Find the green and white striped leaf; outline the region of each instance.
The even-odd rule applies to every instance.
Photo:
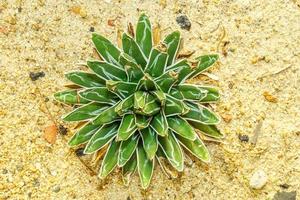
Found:
[[[135,60],[128,55],[124,53],[122,53],[119,59],[121,64],[123,65],[128,78],[128,82],[133,82],[137,83],[144,75],[144,73],[142,69],[135,61]]]
[[[180,32],[178,31],[174,31],[165,38],[164,43],[167,47],[168,58],[167,65],[169,66],[174,63],[175,60],[179,49],[180,43]]]
[[[201,105],[189,103],[190,108],[191,108],[189,112],[182,116],[187,120],[189,121],[193,121],[208,125],[212,125],[217,124],[220,122],[220,118],[214,113],[207,108]]]
[[[137,85],[138,84],[130,82],[114,81],[109,80],[105,82],[108,89],[117,95],[122,99],[124,99],[128,97],[134,93],[136,89]]]
[[[182,59],[184,60],[181,60],[169,67],[167,69],[168,72],[172,72],[176,74],[177,74],[177,82],[180,83],[184,82],[185,80],[189,78],[189,77],[193,72],[193,70],[186,59]]]
[[[95,46],[97,51],[104,60],[109,63],[116,65],[121,66],[118,62],[118,59],[120,54],[120,50],[115,46],[108,40],[102,36],[95,33],[93,33],[92,38],[92,40]]]
[[[211,87],[200,86],[199,88],[203,90],[206,90],[207,92],[207,93],[206,97],[201,100],[200,102],[204,103],[215,102],[219,100],[220,96],[219,91],[218,93],[218,89]]]
[[[148,127],[151,121],[152,117],[145,116],[143,115],[135,114],[135,122],[138,129],[140,130]]]
[[[143,146],[148,158],[148,159],[152,160],[155,156],[158,147],[157,134],[149,127],[144,129],[140,130],[143,142]]]
[[[156,90],[157,88],[157,86],[155,82],[150,75],[146,73],[140,80],[137,87],[138,90],[147,91]]]
[[[161,106],[164,106],[165,105],[166,97],[165,93],[159,90],[154,91],[150,92],[158,99],[161,104]]]
[[[159,113],[153,117],[152,121],[151,122],[151,128],[153,128],[157,134],[163,137],[167,135],[168,133],[168,125],[167,120],[164,114],[164,113],[161,112]]]
[[[99,174],[99,177],[102,179],[106,177],[106,176],[110,174],[117,165],[119,149],[120,145],[120,142],[117,142],[113,140],[110,145],[106,153],[102,162]]]
[[[196,133],[193,128],[187,121],[182,118],[177,116],[172,116],[174,117],[169,117],[167,118],[168,124],[171,130],[177,134],[180,135],[185,138],[193,141],[194,140],[195,140],[197,136]]]
[[[164,153],[173,167],[177,170],[179,171],[183,171],[184,163],[184,158],[182,150],[176,138],[172,132],[170,130],[169,133],[166,137],[159,137],[159,145],[162,149]]]
[[[115,107],[115,111],[117,112],[119,116],[124,116],[122,115],[126,114],[132,113],[132,110],[134,102],[134,95],[130,95],[130,96],[123,100]]]
[[[67,90],[65,91],[59,92],[54,94],[54,97],[57,101],[68,104],[86,104],[90,102],[90,101],[87,100],[82,98],[78,95],[78,90]]]
[[[172,73],[168,72],[165,73],[161,76],[155,79],[155,82],[163,92],[168,93],[172,87],[175,83],[177,79],[177,76],[172,75]]]
[[[201,160],[205,162],[209,162],[210,160],[210,156],[208,151],[206,147],[200,139],[198,136],[197,139],[193,141],[189,140],[178,135],[177,137],[179,141],[182,145],[183,146],[194,155]]]
[[[190,110],[190,109],[184,102],[173,97],[169,95],[167,95],[166,105],[165,108],[165,112],[166,116],[181,115],[183,115],[189,112]]]
[[[110,107],[109,106],[97,103],[91,102],[93,103],[90,103],[75,109],[67,115],[63,116],[63,120],[66,121],[81,121],[97,117],[98,115],[106,109]]]
[[[119,119],[119,117],[115,110],[115,108],[118,104],[115,105],[107,108],[108,109],[102,110],[101,109],[101,113],[91,122],[94,124],[101,124],[99,125],[109,123],[115,121]]]
[[[137,166],[137,160],[136,153],[134,153],[131,157],[129,161],[127,162],[126,163],[122,168],[122,175],[123,181],[126,186],[128,186],[130,182],[131,175],[133,175],[136,170]]]
[[[156,156],[158,162],[161,168],[165,175],[169,178],[177,178],[178,176],[178,171],[172,166],[168,160],[168,159],[164,153],[160,146],[159,146],[157,151]]]
[[[154,164],[154,159],[152,160],[148,159],[147,155],[142,145],[140,144],[139,143],[137,150],[137,155],[138,171],[142,186],[143,189],[146,189],[149,185],[150,184],[153,172]]]
[[[207,125],[197,122],[190,121],[189,123],[195,128],[201,131],[202,134],[203,132],[203,134],[208,136],[211,137],[219,139],[224,137],[224,135],[219,131],[215,125]]]
[[[74,71],[76,72],[72,72],[65,74],[66,78],[71,81],[77,85],[88,88],[95,87],[103,87],[105,83],[105,80],[102,79],[96,75],[92,73],[88,73],[80,71]]]
[[[169,94],[173,97],[179,100],[184,100],[184,98],[182,94],[181,93],[177,88],[173,87],[170,91],[170,93]]]
[[[142,14],[139,19],[138,22],[136,30],[136,34],[135,39],[137,43],[142,50],[145,56],[148,58],[151,50],[152,48],[153,41],[152,40],[152,31],[150,22],[148,18],[145,14]]]
[[[164,73],[167,62],[168,57],[167,53],[161,52],[158,50],[154,48],[153,48],[151,52],[149,60],[145,69],[145,72],[149,74],[153,77],[158,77],[162,75]]]
[[[128,139],[121,142],[120,151],[119,149],[118,165],[119,167],[123,167],[130,159],[131,157],[134,153],[138,144],[139,138],[140,138],[139,134],[134,134],[136,135],[133,135]]]
[[[135,99],[134,104],[135,112],[142,115],[151,116],[159,112],[160,110],[160,106],[157,102],[156,98],[152,95],[148,93],[144,92],[136,92],[135,95]]]
[[[119,123],[117,122],[102,126],[92,137],[89,141],[84,150],[85,155],[86,154],[90,154],[95,152],[99,150],[111,141],[117,135],[117,131],[119,126]]]
[[[96,132],[98,130],[102,127],[98,125],[93,125],[92,123],[88,123],[84,126],[73,135],[68,144],[72,147],[76,146],[80,144],[82,144],[89,141],[89,140]]]
[[[198,75],[209,68],[210,67],[218,60],[219,56],[215,54],[211,55],[206,55],[198,57],[197,60],[199,60],[199,62],[197,66],[193,71],[193,73],[188,77],[191,78],[192,78]]]
[[[141,49],[138,45],[135,40],[125,33],[123,33],[122,37],[122,41],[123,51],[127,54],[131,56],[131,57],[135,59],[136,63],[140,65],[142,69],[144,69],[147,63],[147,59]]]
[[[110,92],[107,88],[103,87],[98,87],[100,88],[95,88],[87,89],[81,92],[79,92],[79,95],[83,98],[91,101],[95,101],[100,103],[109,104],[117,104],[115,103],[119,100],[118,98],[114,93]]]
[[[194,101],[199,101],[203,99],[207,96],[207,90],[204,90],[199,87],[195,86],[197,85],[187,84],[180,84],[182,85],[178,85],[176,88],[181,94],[185,100]]]
[[[116,65],[108,63],[101,61],[88,61],[87,64],[88,67],[94,72],[102,79],[106,80],[123,81],[127,81],[127,76],[125,71],[123,68],[119,67]]]
[[[117,137],[117,141],[127,140],[130,136],[134,134],[137,129],[135,122],[135,119],[134,114],[127,114],[123,116],[118,132]]]

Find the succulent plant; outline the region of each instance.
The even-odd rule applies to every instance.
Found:
[[[100,169],[99,177],[104,178],[117,167],[122,168],[122,172],[125,182],[128,183],[131,175],[137,170],[140,177],[142,188],[148,188],[152,177],[155,161],[157,161],[165,173],[170,167],[178,171],[183,171],[185,158],[188,152],[204,162],[208,162],[210,158],[209,152],[200,138],[201,134],[218,139],[224,137],[216,127],[220,120],[218,116],[205,106],[219,99],[219,94],[216,88],[191,84],[187,84],[186,80],[194,77],[206,70],[216,62],[218,55],[206,55],[198,57],[192,63],[186,59],[177,60],[181,40],[179,31],[172,32],[158,45],[154,45],[151,25],[147,15],[141,14],[135,32],[123,33],[122,38],[122,50],[117,47],[104,37],[98,34],[92,34],[92,40],[102,60],[87,61],[87,66],[91,72],[75,71],[66,74],[66,78],[73,82],[73,86],[67,90],[54,95],[55,99],[63,103],[76,106],[72,112],[64,116],[63,120],[70,122],[80,122],[84,124],[69,141],[69,146],[74,147],[80,145],[85,145],[84,154],[96,153],[100,151],[105,153]]]

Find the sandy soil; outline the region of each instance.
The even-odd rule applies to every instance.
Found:
[[[296,0],[273,0],[199,1],[163,1],[101,1],[25,0],[0,0],[0,7],[0,187],[0,199],[233,199],[272,199],[277,191],[297,191],[300,198],[300,74],[300,2]],[[157,167],[150,188],[146,191],[141,190],[137,174],[128,188],[122,185],[120,172],[115,172],[103,181],[92,175],[73,152],[65,144],[71,133],[66,136],[59,135],[54,145],[47,143],[43,137],[44,128],[52,124],[47,114],[46,105],[56,120],[70,109],[55,103],[52,97],[53,93],[62,89],[67,82],[63,75],[67,71],[82,68],[76,64],[94,56],[92,48],[90,27],[94,27],[95,31],[105,35],[116,42],[118,29],[125,30],[128,22],[135,23],[141,11],[145,11],[150,17],[152,22],[160,23],[163,36],[175,29],[180,29],[176,22],[179,12],[186,14],[192,23],[191,31],[181,30],[185,43],[184,49],[195,50],[195,55],[217,52],[221,55],[220,63],[210,71],[218,79],[209,83],[219,87],[222,93],[222,99],[214,108],[225,120],[218,126],[227,135],[223,144],[207,143],[212,155],[212,162],[207,165],[196,161],[186,167],[179,179],[168,180]],[[249,180],[253,173],[260,169],[264,170],[269,178],[266,184],[261,190],[250,189]],[[238,134],[247,135],[252,139],[260,120],[262,125],[256,145],[238,140]],[[29,72],[45,71],[45,76],[33,83],[29,77]],[[72,131],[73,124],[64,124]],[[284,189],[282,184],[287,184],[288,188]],[[36,88],[40,88],[41,96]]]

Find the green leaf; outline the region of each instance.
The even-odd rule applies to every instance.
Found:
[[[174,31],[165,38],[164,43],[166,44],[167,48],[167,52],[169,57],[168,58],[167,64],[168,66],[174,63],[177,54],[179,49],[180,43],[180,32],[178,31]]]
[[[115,105],[107,108],[108,109],[102,110],[101,109],[101,113],[92,121],[94,125],[95,124],[104,124],[109,123],[115,121],[119,119],[119,117],[115,110],[115,108],[118,104]]]
[[[165,53],[158,50],[154,48],[153,48],[151,52],[149,60],[145,69],[145,72],[149,74],[153,77],[158,77],[162,75],[164,73],[167,62],[168,55]]]
[[[167,135],[168,133],[168,125],[167,120],[163,112],[158,113],[160,114],[155,115],[152,121],[151,120],[151,125],[150,125],[157,134],[163,137]]]
[[[224,135],[219,131],[215,125],[207,125],[197,122],[190,121],[189,123],[195,128],[201,131],[202,134],[203,132],[203,134],[208,136],[211,137],[219,139],[224,137]]]
[[[125,70],[115,65],[101,61],[88,61],[87,64],[89,68],[93,71],[102,79],[106,80],[123,81],[127,81],[127,76]]]
[[[184,158],[182,150],[176,138],[172,132],[170,130],[169,133],[166,137],[159,137],[159,145],[162,149],[164,153],[173,167],[177,170],[179,171],[183,171],[184,163]]]
[[[134,174],[135,171],[137,167],[137,161],[136,154],[133,154],[128,162],[126,162],[126,163],[122,168],[122,173],[123,181],[126,186],[128,186],[130,182],[130,178],[132,174]]]
[[[189,78],[189,77],[193,72],[193,70],[186,59],[182,59],[184,60],[181,60],[171,66],[167,68],[167,72],[171,72],[175,74],[177,74],[177,82],[180,83],[184,82],[185,80]]]
[[[137,130],[137,127],[136,127],[134,114],[127,114],[123,116],[118,132],[117,137],[117,141],[126,140]]]
[[[200,88],[195,85],[187,84],[180,84],[182,85],[178,85],[176,88],[181,94],[185,100],[196,101],[198,101],[204,99],[207,95],[207,91]]]
[[[188,122],[180,117],[175,116],[173,117],[169,117],[167,118],[168,124],[171,130],[185,138],[189,139],[190,140],[195,140],[197,136],[193,128]]]
[[[167,72],[165,73],[159,77],[155,79],[155,82],[163,92],[168,93],[169,93],[170,90],[175,83],[177,79],[177,77],[172,74],[173,73]]]
[[[218,89],[210,87],[200,86],[199,88],[203,90],[207,91],[207,93],[206,97],[201,100],[200,102],[214,102],[219,100],[220,96],[219,91],[218,93]]]
[[[130,159],[135,151],[138,144],[139,138],[140,138],[139,134],[134,134],[136,135],[133,135],[128,139],[121,142],[121,145],[119,153],[118,161],[118,165],[119,167],[123,167]]]
[[[156,90],[157,88],[155,81],[154,81],[150,75],[146,73],[140,80],[138,84],[138,90],[147,91]]]
[[[92,40],[97,50],[100,55],[105,61],[115,65],[121,66],[120,65],[118,62],[118,59],[120,54],[120,50],[116,47],[108,40],[102,36],[95,33],[93,33],[92,36]]]
[[[130,95],[130,96],[123,100],[115,107],[115,111],[117,112],[119,116],[123,116],[125,114],[132,113],[132,110],[134,102],[134,95]]]
[[[175,87],[174,87],[170,90],[169,94],[173,97],[179,100],[184,100],[184,98],[180,91]]]
[[[87,100],[82,98],[78,95],[78,90],[67,90],[65,91],[59,92],[54,94],[54,97],[57,101],[68,104],[86,104],[90,102],[90,101]]]
[[[123,51],[127,54],[131,56],[131,57],[135,59],[136,63],[137,63],[142,67],[140,68],[144,69],[147,63],[147,59],[138,45],[135,40],[125,33],[123,33],[122,37],[122,41]]]
[[[100,114],[102,112],[109,107],[109,106],[93,102],[82,106],[75,109],[71,112],[64,116],[63,119],[65,121],[81,121],[89,119],[94,118]]]
[[[119,125],[118,121],[114,123],[108,124],[101,127],[92,137],[89,141],[84,150],[85,155],[86,154],[90,154],[95,152],[99,150],[111,141],[116,136]]]
[[[159,101],[160,103],[161,101],[161,106],[164,106],[165,105],[166,97],[165,93],[159,90],[155,90],[157,91],[151,91],[151,95],[152,93]]]
[[[186,120],[191,121],[193,121],[201,123],[208,125],[211,125],[218,124],[220,121],[219,117],[207,108],[201,105],[189,103],[190,108],[191,108],[189,112],[183,116]]]
[[[143,115],[135,114],[135,122],[138,129],[140,130],[148,127],[151,121],[152,117],[145,116]]]
[[[111,173],[116,166],[117,165],[119,149],[120,145],[120,142],[117,142],[113,140],[110,145],[106,153],[102,162],[101,169],[100,167],[99,177],[103,179],[104,178]]]
[[[197,60],[199,60],[199,62],[197,66],[194,70],[192,74],[188,77],[191,78],[192,78],[198,75],[209,68],[210,67],[218,60],[219,56],[215,54],[211,55],[206,55],[198,57]]]
[[[73,147],[86,142],[95,134],[95,132],[101,128],[102,127],[98,125],[94,125],[91,123],[87,123],[87,124],[77,131],[76,134],[73,135],[68,144],[69,144],[69,146]]]
[[[152,31],[150,22],[148,18],[145,14],[142,14],[140,17],[137,25],[136,34],[135,38],[137,43],[144,53],[144,54],[148,59],[151,50],[152,48]]]
[[[120,63],[124,66],[128,79],[129,82],[139,82],[139,81],[144,75],[144,73],[141,67],[128,55],[124,53],[123,52],[120,56]]]
[[[149,116],[151,116],[159,112],[160,108],[159,104],[157,103],[157,99],[152,95],[146,92],[143,92],[139,91],[135,93],[134,108],[136,113],[139,114]]]
[[[106,87],[111,91],[116,94],[122,99],[124,99],[128,97],[134,93],[136,89],[137,85],[136,83],[129,82],[115,81],[110,80],[106,81]]]
[[[137,155],[138,171],[141,182],[142,188],[145,189],[149,186],[152,177],[154,165],[154,159],[152,160],[148,159],[147,156],[147,155],[142,145],[138,145],[137,151]]]
[[[172,166],[168,160],[168,159],[164,153],[160,146],[159,145],[157,152],[156,157],[159,164],[161,168],[165,175],[169,178],[177,178],[178,176],[178,171]]]
[[[104,80],[100,78],[96,75],[92,73],[88,73],[79,71],[74,71],[76,72],[72,72],[65,74],[66,78],[76,84],[80,86],[89,88],[94,87],[100,87],[104,86],[105,82]]]
[[[182,145],[183,146],[194,155],[201,160],[205,162],[209,162],[210,161],[210,157],[209,153],[207,149],[201,140],[197,136],[196,140],[192,141],[182,137],[178,135],[177,137],[180,142]]]
[[[87,89],[79,93],[79,95],[83,98],[91,101],[95,101],[101,103],[112,104],[116,104],[117,100],[118,102],[118,98],[114,93],[110,92],[107,88],[104,87],[100,87],[102,88],[95,88]]]
[[[166,116],[181,115],[183,115],[189,112],[190,108],[182,101],[175,98],[169,95],[167,95],[166,105],[165,108],[165,112]]]
[[[143,142],[143,146],[148,158],[148,159],[152,160],[155,156],[158,147],[157,134],[149,127],[144,129],[140,130]]]

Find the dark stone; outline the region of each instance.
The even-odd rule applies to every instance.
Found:
[[[240,133],[238,137],[241,142],[248,142],[249,140],[249,136],[247,135],[240,135]]]
[[[181,29],[190,30],[191,26],[191,23],[186,15],[179,15],[176,19],[176,21],[180,27]]]
[[[94,27],[90,27],[89,31],[92,32],[96,31],[95,30],[95,28]]]
[[[76,149],[75,152],[78,157],[84,156],[84,148],[78,148],[80,149]]]
[[[30,72],[30,74],[29,75],[31,80],[34,81],[38,80],[40,78],[45,76],[45,73],[43,72]]]
[[[280,184],[279,186],[284,189],[287,189],[291,186],[285,183],[284,184]]]
[[[62,125],[59,125],[59,133],[62,135],[66,135],[68,131],[68,129]]]
[[[18,12],[21,13],[22,12],[22,8],[20,7],[18,7]]]
[[[296,200],[296,191],[291,191],[293,192],[278,192],[274,195],[273,200]]]

